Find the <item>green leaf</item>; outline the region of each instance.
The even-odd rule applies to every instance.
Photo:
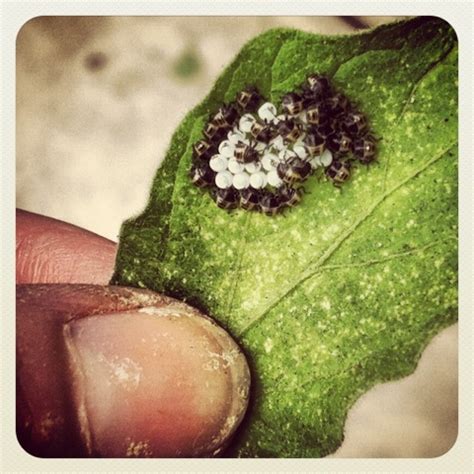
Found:
[[[420,17],[351,36],[320,36],[287,29],[270,30],[249,42],[221,75],[208,97],[187,116],[175,133],[163,163],[154,181],[149,202],[143,214],[123,224],[113,283],[142,286],[187,300],[219,321],[238,340],[248,357],[253,374],[250,410],[228,454],[238,456],[322,457],[340,446],[346,414],[353,403],[374,384],[411,374],[421,353],[434,334],[457,319],[457,38],[449,24],[437,18]],[[208,114],[246,85],[253,84],[274,101],[303,81],[309,72],[326,73],[368,116],[374,131],[380,137],[378,165],[359,167],[341,192],[325,180],[308,179],[303,202],[286,214],[272,217],[240,210],[229,213],[217,207],[207,193],[193,186],[188,178],[192,143],[199,138]]]

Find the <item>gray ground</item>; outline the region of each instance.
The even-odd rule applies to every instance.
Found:
[[[142,211],[145,204],[151,181],[173,131],[187,112],[204,97],[219,73],[248,39],[269,28],[279,26],[290,26],[313,32],[334,33],[349,33],[357,28],[391,20],[387,17],[354,18],[349,21],[336,17],[200,17],[139,17],[79,18],[36,18],[22,28],[17,43],[17,207],[68,221],[115,240],[122,220]],[[351,410],[346,425],[346,439],[334,457],[434,457],[444,453],[454,444],[457,433],[457,324],[442,332],[425,351],[416,372],[403,380],[377,386],[362,397]]]

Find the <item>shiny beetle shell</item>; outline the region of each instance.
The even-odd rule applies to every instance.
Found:
[[[344,118],[343,123],[343,127],[350,135],[357,136],[362,134],[367,130],[368,125],[366,117],[362,114],[358,112],[349,112]]]
[[[292,92],[285,94],[282,98],[282,106],[283,112],[287,114],[292,116],[297,115],[303,110],[303,98],[298,94]]]
[[[354,154],[361,163],[365,164],[369,164],[375,160],[376,150],[375,140],[369,136],[368,136],[354,140],[353,150]]]
[[[344,155],[348,153],[352,150],[352,140],[349,135],[343,132],[339,132],[330,136],[327,142],[327,146],[330,150],[336,154],[340,155]]]
[[[329,112],[332,116],[337,117],[347,112],[349,106],[349,102],[347,98],[343,94],[337,93],[333,96],[331,96],[326,99],[325,102]]]
[[[280,201],[280,205],[283,207],[293,207],[297,205],[301,201],[302,197],[302,193],[301,189],[287,186],[282,186],[279,190],[278,194]]]
[[[312,130],[307,133],[303,141],[308,152],[311,156],[317,156],[321,155],[324,151],[326,147],[326,142],[325,138],[318,133],[317,130]]]
[[[301,159],[297,157],[294,157],[287,161],[279,163],[277,167],[277,171],[278,175],[283,182],[290,185],[295,183],[303,181],[308,178],[312,171],[310,163]]]
[[[223,104],[213,118],[214,123],[216,123],[219,127],[223,128],[228,129],[232,128],[239,118],[239,114],[236,108],[231,104]]]
[[[218,207],[229,210],[239,207],[240,201],[240,197],[238,191],[231,187],[226,189],[216,189],[213,193],[213,197]]]
[[[335,160],[332,163],[325,171],[326,176],[332,181],[334,185],[339,187],[342,183],[346,182],[350,177],[350,163],[341,161]]]
[[[279,212],[281,208],[281,204],[278,195],[270,193],[271,192],[267,192],[261,194],[260,201],[260,207],[263,213],[270,216],[274,216]]]
[[[199,161],[201,162],[194,163],[191,169],[190,174],[191,179],[194,185],[201,187],[209,187],[213,185],[216,173],[211,169],[208,163],[204,161]]]
[[[214,145],[207,140],[202,139],[197,142],[193,144],[193,156],[202,160],[209,160],[217,151]]]
[[[252,145],[248,145],[241,141],[239,141],[235,147],[234,156],[237,161],[241,163],[249,163],[255,161],[260,157],[256,149]]]
[[[248,210],[260,210],[260,199],[261,195],[260,191],[250,188],[246,188],[240,192],[240,205],[243,209]]]
[[[319,135],[326,139],[337,132],[337,125],[334,119],[329,121],[320,126],[316,127],[316,129]]]
[[[322,75],[318,74],[312,74],[307,77],[307,81],[306,88],[314,94],[314,95],[319,97],[328,95],[331,91],[331,89],[328,78]]]
[[[307,105],[306,112],[306,119],[308,124],[316,126],[321,126],[327,122],[329,118],[328,112],[323,102],[313,102]]]
[[[214,121],[210,121],[212,122],[207,123],[203,131],[203,133],[207,140],[213,144],[218,144],[226,137],[227,131],[226,129],[219,127]]]
[[[272,128],[267,124],[263,124],[259,121],[255,121],[251,126],[250,133],[252,137],[261,142],[268,143],[274,136]]]
[[[286,142],[295,143],[302,134],[301,128],[292,118],[288,118],[278,123],[278,132]]]
[[[253,86],[250,86],[241,91],[237,93],[236,98],[236,102],[239,107],[244,111],[248,112],[252,112],[256,110],[258,106],[262,99],[262,97],[259,92],[257,88]]]

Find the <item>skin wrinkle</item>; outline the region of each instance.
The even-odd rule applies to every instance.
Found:
[[[37,215],[17,209],[16,246],[17,272],[16,277],[16,283],[88,283],[105,284],[109,281],[113,268],[116,250],[116,245],[112,242],[93,233],[77,227],[48,217]]]

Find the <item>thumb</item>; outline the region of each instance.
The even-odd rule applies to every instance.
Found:
[[[36,284],[17,286],[17,436],[24,449],[34,455],[42,457],[127,457],[177,457],[212,456],[220,452],[235,431],[243,416],[247,405],[249,386],[249,371],[244,356],[230,336],[207,317],[185,304],[149,291],[107,286],[60,284]]]

